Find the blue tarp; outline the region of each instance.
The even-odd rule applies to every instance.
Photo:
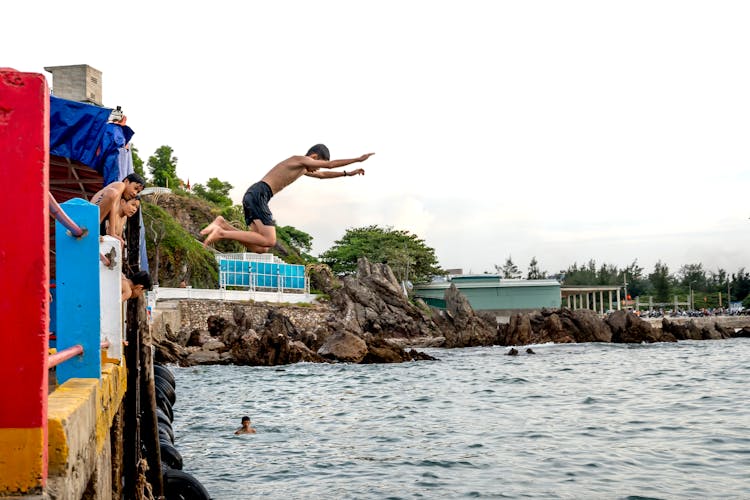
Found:
[[[125,147],[135,133],[130,127],[107,122],[113,109],[100,107],[93,105],[60,98],[50,95],[50,154],[75,160],[95,170],[103,176],[103,187],[113,182],[119,181],[133,172],[132,153]],[[149,270],[145,243],[145,231],[141,214],[140,227],[140,242],[141,270]]]
[[[119,150],[127,144],[135,133],[130,127],[107,122],[112,110],[84,103],[77,102],[50,96],[50,153],[75,160],[92,168],[102,175],[105,185],[121,180],[119,161]]]

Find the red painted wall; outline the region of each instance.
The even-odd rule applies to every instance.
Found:
[[[22,73],[0,67],[0,319],[0,428],[47,428],[47,360],[49,317],[49,219],[48,198],[49,92],[46,80],[42,74]],[[44,454],[47,448],[45,433]]]

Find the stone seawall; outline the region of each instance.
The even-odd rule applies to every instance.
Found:
[[[729,328],[750,328],[750,315],[746,316],[716,316],[694,317],[665,317],[669,322],[681,325],[684,325],[691,321],[699,328],[711,326],[716,323],[722,327]],[[662,320],[665,318],[642,318],[646,321],[650,323],[653,328],[662,329]]]
[[[301,306],[270,303],[199,300],[172,300],[168,301],[159,301],[153,315],[153,334],[156,340],[164,339],[167,327],[174,333],[181,331],[207,330],[207,320],[209,316],[219,316],[228,320],[233,321],[233,310],[235,306],[240,306],[244,309],[249,322],[249,327],[257,330],[263,325],[267,317],[269,310],[274,310],[286,316],[299,331],[315,331],[318,326],[325,324],[332,314],[330,306],[323,304]]]

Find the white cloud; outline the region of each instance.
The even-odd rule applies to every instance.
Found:
[[[316,252],[323,251],[348,228],[378,223],[412,231],[435,248],[443,266],[485,271],[511,255],[522,269],[534,255],[548,271],[590,259],[627,266],[635,257],[646,267],[661,259],[674,268],[691,261],[733,269],[746,265],[750,211],[744,199],[750,185],[747,138],[750,133],[750,68],[745,62],[750,39],[750,5],[743,2],[671,1],[618,3],[591,1],[553,2],[279,2],[200,5],[134,1],[124,7],[88,1],[44,2],[44,17],[35,3],[14,2],[4,7],[4,39],[36,41],[16,44],[4,54],[4,65],[39,73],[44,66],[87,63],[103,71],[105,105],[122,105],[136,134],[133,141],[145,158],[164,143],[174,148],[180,176],[196,184],[214,176],[234,184],[234,200],[278,161],[325,141],[337,159],[375,151],[364,178],[319,182],[304,178],[278,195],[271,204],[278,220],[313,234]]]

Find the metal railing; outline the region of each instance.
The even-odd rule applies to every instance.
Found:
[[[79,238],[86,234],[86,229],[78,226],[64,211],[50,192],[49,195],[49,208],[50,212],[70,233],[74,237]]]
[[[51,368],[56,366],[63,362],[73,358],[78,355],[82,355],[84,351],[82,346],[78,344],[62,350],[56,353],[49,355],[48,363],[48,367]]]

